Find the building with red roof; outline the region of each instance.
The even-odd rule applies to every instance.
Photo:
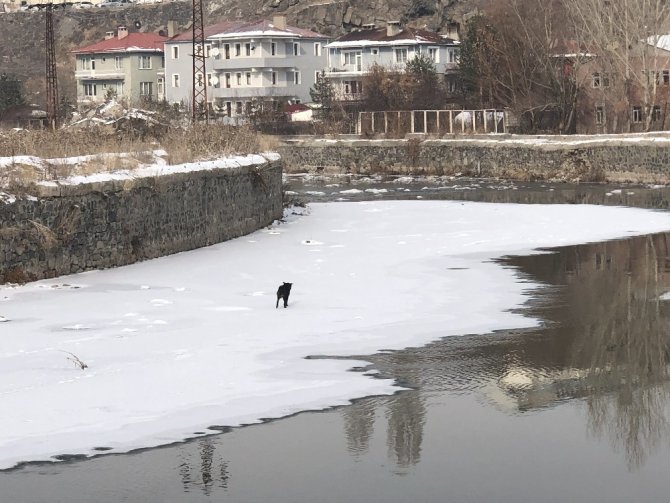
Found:
[[[75,76],[77,83],[77,100],[79,104],[99,103],[110,97],[123,98],[132,103],[137,103],[145,99],[158,100],[164,99],[164,45],[168,37],[153,33],[131,33],[121,25],[116,31],[108,31],[103,41],[74,50],[76,65]]]

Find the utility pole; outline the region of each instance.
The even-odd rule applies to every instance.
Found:
[[[209,114],[207,95],[205,41],[204,33],[203,10],[203,0],[192,0],[192,64],[193,68],[192,77],[192,119],[194,123],[203,120],[208,124]]]
[[[48,122],[50,127],[55,130],[58,126],[58,95],[57,74],[55,50],[55,44],[53,24],[53,6],[50,2],[46,7],[46,30],[45,35],[46,57],[46,93],[47,101],[46,105]]]

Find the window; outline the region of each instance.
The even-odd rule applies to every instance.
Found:
[[[212,87],[213,85],[212,79],[213,75],[211,73],[207,73],[206,76],[207,85],[208,87]]]
[[[355,65],[356,63],[356,57],[362,55],[361,51],[349,51],[343,53],[344,57],[344,64],[347,65]]]
[[[140,96],[145,97],[151,97],[153,93],[153,82],[140,82]]]
[[[246,85],[250,86],[252,83],[252,79],[251,72],[246,72]]]
[[[299,56],[300,54],[300,44],[296,42],[297,43],[293,43],[293,55],[295,56]]]
[[[661,107],[658,105],[654,105],[652,109],[652,121],[656,122],[661,120]]]
[[[121,56],[115,56],[115,69],[122,69],[123,65],[122,66],[123,60]]]
[[[224,54],[225,59],[230,59],[230,44],[224,44]]]
[[[317,56],[321,56],[321,43],[314,43],[314,55]]]
[[[641,123],[642,121],[642,110],[640,106],[633,106],[632,109],[632,117],[631,119],[633,123]]]
[[[178,74],[173,74],[172,77],[172,87],[175,88],[179,88],[180,86],[180,75]]]
[[[97,84],[87,83],[83,85],[84,89],[84,95],[90,97],[96,96],[97,94]]]
[[[371,49],[371,54],[376,56],[377,55],[379,54],[379,49],[375,47]]]
[[[428,50],[428,55],[429,59],[435,63],[439,63],[439,51],[437,47],[429,47]]]
[[[459,49],[455,48],[449,48],[448,51],[448,62],[451,63],[458,63],[459,57],[460,57],[460,53]]]
[[[271,55],[274,56],[276,55],[276,43],[272,42],[271,45]]]
[[[139,69],[151,69],[151,56],[139,56],[138,61],[139,59]]]
[[[236,76],[236,85],[238,86],[242,86],[242,75],[241,73],[237,73]]]
[[[271,75],[271,81],[273,86],[276,85],[277,85],[277,72],[275,72],[273,71]]]
[[[83,57],[81,61],[81,69],[84,70],[95,70],[95,58],[89,57]]]
[[[395,63],[397,63],[402,64],[407,62],[408,56],[408,49],[406,48],[398,48],[394,49],[394,59]]]
[[[596,106],[595,109],[595,124],[598,125],[604,125],[605,123],[605,111],[604,106]]]
[[[211,53],[212,45],[210,44],[205,44],[205,57],[209,58]]]
[[[354,80],[355,81],[344,81],[344,93],[347,94],[357,94],[362,93],[362,83],[363,82]]]
[[[158,96],[162,96],[164,93],[164,79],[162,78],[158,78],[157,81],[157,92]]]
[[[301,74],[299,71],[295,71],[294,74],[294,84],[296,85],[300,85],[301,83]]]
[[[251,56],[252,46],[250,43],[246,43],[245,46],[245,55],[247,56]]]
[[[236,109],[235,111],[236,115],[241,115],[243,112],[243,104],[241,101],[237,101],[239,102],[236,102]]]
[[[662,74],[663,78],[663,85],[670,85],[670,70],[663,70]]]
[[[204,75],[201,73],[199,72],[195,74],[195,83],[196,87],[204,87]]]
[[[321,77],[321,73],[320,71],[316,71],[314,75],[314,83],[317,83]]]
[[[231,75],[230,73],[226,73],[225,76],[225,86],[226,88],[230,88],[231,86]]]
[[[226,101],[228,102],[225,102],[225,113],[229,118],[232,114],[232,104],[230,101]]]
[[[235,56],[237,57],[241,56],[241,45],[240,43],[236,43],[235,46]]]
[[[179,46],[176,46],[176,45],[172,47],[171,55],[172,53],[172,59],[179,59]]]
[[[605,88],[610,86],[610,81],[609,74],[605,73],[594,73],[592,76],[592,88]]]

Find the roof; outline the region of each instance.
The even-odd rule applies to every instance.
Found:
[[[647,38],[647,43],[658,48],[663,50],[670,51],[670,35],[667,34],[663,35],[654,35]]]
[[[226,21],[203,28],[206,39],[217,38],[237,38],[260,37],[266,36],[279,38],[283,37],[292,38],[316,38],[327,39],[328,37],[310,30],[289,26],[288,25],[284,28],[279,28],[270,21],[266,20],[258,21]],[[187,31],[171,39],[170,42],[190,42],[192,39],[192,31]]]
[[[82,47],[71,51],[76,54],[108,53],[127,52],[163,52],[164,43],[169,39],[156,33],[129,33],[126,37],[119,39],[116,37],[101,41],[91,45]]]
[[[365,46],[423,44],[452,45],[459,45],[460,42],[432,31],[421,29],[406,27],[402,28],[397,34],[390,36],[387,35],[387,27],[356,30],[346,34],[327,45],[332,48],[343,47],[356,47]]]

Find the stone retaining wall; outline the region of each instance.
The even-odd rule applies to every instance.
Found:
[[[611,181],[626,182],[648,182],[663,183],[670,182],[670,138],[660,137],[607,138],[598,141],[575,138],[563,141],[532,138],[511,137],[495,139],[470,139],[424,140],[417,138],[398,140],[297,140],[287,142],[278,149],[284,163],[284,172],[291,173],[308,171],[333,173],[419,175],[462,175],[482,177],[497,177],[520,180]]]
[[[0,283],[19,282],[123,265],[209,245],[250,233],[282,217],[282,169],[279,161],[261,165],[192,172],[151,177],[76,185],[34,186],[14,202],[0,205]]]

